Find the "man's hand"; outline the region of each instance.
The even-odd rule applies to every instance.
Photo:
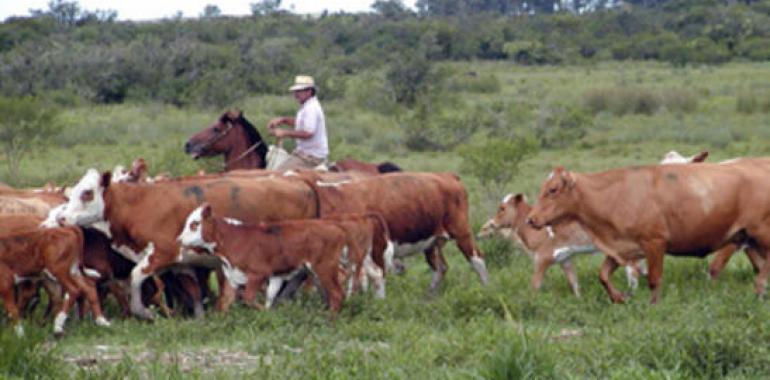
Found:
[[[269,129],[269,134],[279,139],[287,136],[286,132],[288,132],[286,130],[274,127]]]
[[[269,121],[267,125],[267,128],[271,130],[285,123],[283,117],[277,117],[279,118],[274,118]]]

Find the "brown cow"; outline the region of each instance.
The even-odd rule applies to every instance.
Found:
[[[607,255],[600,273],[600,279],[614,302],[624,302],[624,297],[608,280],[617,266],[635,258],[646,257],[649,268],[648,283],[652,292],[651,301],[655,304],[659,299],[664,253],[702,257],[729,244],[748,243],[763,254],[770,246],[770,227],[768,214],[770,198],[766,197],[770,170],[770,159],[750,159],[724,164],[668,165],[638,167],[595,173],[573,173],[558,167],[544,183],[537,204],[529,214],[529,223],[538,228],[574,218],[582,224],[597,247]],[[767,274],[770,270],[767,263],[757,277],[756,288],[758,294],[763,294]]]
[[[67,198],[62,194],[58,192],[38,191],[10,189],[8,190],[0,191],[0,214],[32,214],[45,217],[52,208],[67,201]]]
[[[456,175],[449,173],[391,173],[352,180],[338,180],[332,181],[320,174],[308,171],[298,175],[316,190],[319,201],[321,217],[342,213],[362,213],[373,212],[382,215],[387,222],[391,237],[396,245],[396,257],[423,251],[433,272],[430,290],[437,290],[448,267],[441,250],[447,239],[453,239],[478,274],[482,284],[487,284],[488,276],[482,253],[476,245],[468,221],[468,209],[467,194],[464,187]]]
[[[138,264],[131,274],[131,307],[133,314],[152,319],[152,314],[144,307],[139,296],[140,284],[148,277],[177,265],[197,265],[218,267],[220,263],[207,257],[183,251],[176,239],[188,214],[204,201],[209,202],[216,212],[251,223],[289,219],[312,218],[317,217],[317,199],[314,191],[302,181],[284,178],[255,178],[221,177],[164,181],[152,184],[110,184],[110,172],[101,175],[92,168],[73,189],[72,197],[60,216],[66,223],[86,226],[101,221],[108,222],[113,243],[123,254],[133,255]],[[196,300],[195,315],[201,317],[203,312],[199,294],[192,294]]]
[[[299,220],[253,225],[245,225],[240,222],[213,217],[211,206],[205,203],[190,214],[178,239],[185,246],[205,249],[221,258],[227,281],[219,307],[223,311],[228,310],[238,286],[245,286],[244,299],[248,304],[253,304],[257,291],[271,276],[286,274],[304,268],[312,272],[319,283],[319,289],[331,310],[331,318],[334,319],[340,308],[344,296],[339,274],[346,243],[345,232],[335,224],[322,220]]]
[[[62,334],[67,315],[74,301],[83,293],[91,305],[98,326],[110,326],[102,313],[94,287],[83,278],[82,271],[83,235],[79,228],[71,227],[38,229],[0,236],[0,295],[3,299],[7,311],[18,333],[23,335],[23,330],[19,322],[19,313],[14,294],[14,282],[24,278],[43,275],[47,272],[56,279],[63,288],[65,295],[63,304],[55,319],[54,334]]]

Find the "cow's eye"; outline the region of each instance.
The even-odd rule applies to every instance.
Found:
[[[80,198],[83,203],[86,203],[92,201],[94,198],[94,194],[93,190],[87,190],[82,192]]]
[[[553,187],[548,190],[548,194],[553,195],[557,193],[558,189],[559,188]]]
[[[215,133],[219,133],[220,132],[220,128],[216,127],[214,127],[213,130]]]

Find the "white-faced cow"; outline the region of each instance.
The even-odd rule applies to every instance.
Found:
[[[109,171],[101,175],[95,170],[91,169],[74,188],[69,202],[59,217],[66,223],[87,226],[100,222],[107,222],[113,243],[117,250],[138,263],[131,275],[131,308],[133,313],[150,319],[152,315],[141,302],[139,291],[141,283],[148,277],[180,265],[196,265],[217,267],[221,264],[209,256],[199,254],[182,249],[176,239],[189,213],[205,201],[210,203],[217,213],[242,220],[246,223],[317,217],[317,199],[314,191],[302,181],[285,178],[247,178],[231,177],[197,178],[164,181],[151,184],[111,184]],[[203,311],[200,302],[200,294],[192,294],[197,301],[195,310],[196,316],[201,316]]]

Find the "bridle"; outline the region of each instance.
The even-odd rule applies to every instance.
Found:
[[[217,142],[223,138],[233,129],[236,124],[234,121],[228,119],[226,123],[227,127],[202,145],[200,149],[204,150],[207,149]],[[239,156],[232,160],[226,162],[221,166],[226,170],[228,166],[238,162],[246,157],[250,153],[252,152],[262,144],[263,144],[263,140],[261,140],[253,144],[243,152]]]

